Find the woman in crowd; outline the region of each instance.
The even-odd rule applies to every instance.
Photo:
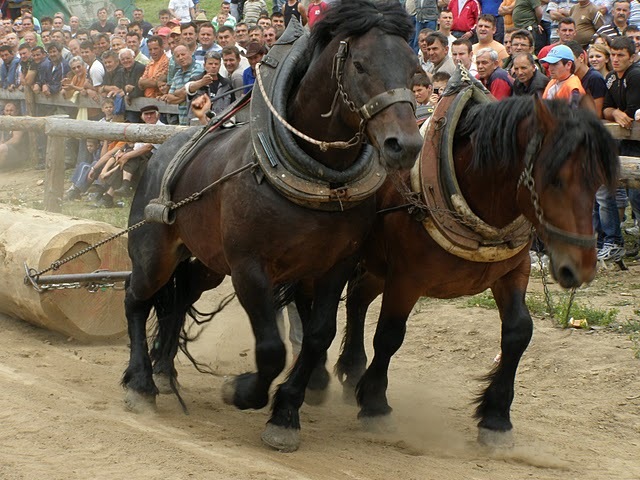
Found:
[[[610,60],[610,52],[608,46],[601,43],[595,43],[589,47],[588,53],[588,57],[589,65],[600,73],[606,78],[607,74],[611,71],[609,60]]]

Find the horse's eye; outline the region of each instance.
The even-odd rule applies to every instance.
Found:
[[[361,74],[365,72],[365,70],[361,63],[357,61],[356,60],[353,64],[357,72]]]

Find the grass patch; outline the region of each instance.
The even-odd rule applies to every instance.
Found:
[[[497,305],[490,290],[486,290],[480,294],[470,297],[466,301],[466,307],[475,307],[487,309],[497,309]]]
[[[586,319],[589,325],[607,326],[611,324],[616,320],[619,310],[614,308],[612,309],[602,309],[593,307],[587,304],[582,303],[575,299],[572,304],[570,313],[567,316],[567,311],[569,294],[562,295],[559,302],[553,298],[551,304],[551,313],[543,295],[539,294],[528,293],[526,297],[526,303],[531,314],[535,316],[550,316],[555,319],[559,326],[565,328],[569,318]],[[488,309],[498,309],[491,292],[488,290],[480,294],[469,298],[466,300],[466,307],[476,307]]]

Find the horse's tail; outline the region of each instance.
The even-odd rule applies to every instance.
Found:
[[[210,367],[196,360],[190,352],[188,347],[191,342],[197,340],[203,332],[203,326],[208,323],[235,298],[235,293],[231,293],[223,298],[212,312],[201,312],[192,305],[198,300],[201,294],[206,288],[195,284],[199,281],[194,276],[187,259],[179,265],[170,279],[154,296],[154,306],[156,317],[156,321],[151,334],[152,341],[151,358],[154,363],[162,359],[173,360],[179,348],[191,362],[197,370],[203,373],[215,374]],[[192,322],[185,322],[188,315]]]

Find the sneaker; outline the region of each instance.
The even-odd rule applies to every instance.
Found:
[[[80,199],[81,195],[81,193],[79,189],[73,185],[65,192],[65,194],[64,199],[69,201],[76,200]]]
[[[635,225],[635,226],[627,228],[624,229],[625,233],[632,236],[640,236],[640,227],[637,225]]]
[[[598,251],[597,256],[597,261],[620,261],[624,257],[625,253],[624,247],[615,244],[609,243],[605,243],[602,248]]]
[[[94,205],[95,208],[105,208],[109,209],[115,207],[114,200],[112,196],[107,194],[103,194]]]

